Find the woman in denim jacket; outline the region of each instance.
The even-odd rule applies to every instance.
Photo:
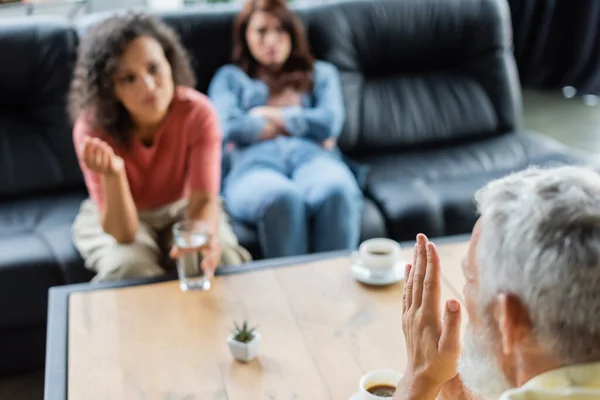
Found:
[[[210,85],[208,93],[216,108],[223,131],[226,151],[231,153],[231,170],[225,180],[223,193],[230,216],[257,227],[263,255],[268,258],[353,248],[358,244],[363,203],[362,194],[352,173],[334,149],[345,119],[339,73],[332,64],[313,60],[301,23],[282,0],[249,0],[237,19],[234,28],[233,65],[225,65],[217,71]]]

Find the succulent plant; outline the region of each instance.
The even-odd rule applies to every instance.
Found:
[[[249,328],[247,321],[244,321],[240,328],[237,322],[234,322],[233,339],[239,342],[246,343],[250,342],[255,336],[255,331],[256,327]]]

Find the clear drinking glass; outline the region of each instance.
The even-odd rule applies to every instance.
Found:
[[[197,248],[204,245],[208,239],[208,226],[204,221],[187,219],[174,224],[172,229],[174,244],[183,251],[177,260],[177,267],[181,291],[200,290],[208,290],[211,285],[209,277],[206,276],[200,265],[203,256],[198,252],[194,251],[189,253],[185,251],[186,249]]]

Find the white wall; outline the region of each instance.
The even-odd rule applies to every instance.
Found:
[[[34,9],[34,15],[60,15],[67,16],[72,9],[72,5],[62,5],[58,5],[48,6],[36,6]],[[21,4],[9,5],[5,5],[0,7],[0,18],[20,16],[26,16],[26,7]]]
[[[157,9],[177,9],[183,7],[183,0],[147,0],[147,5],[152,8]]]
[[[177,9],[183,7],[184,4],[183,0],[88,0],[90,3],[90,12],[94,12],[115,9],[137,8],[140,7],[148,7],[156,9]]]
[[[105,11],[107,10],[116,9],[133,8],[145,6],[147,1],[145,0],[88,0],[90,4],[89,8],[91,12]]]
[[[88,0],[88,8],[90,12],[104,11],[114,9],[119,9],[136,8],[146,6],[150,0]],[[68,16],[75,7],[71,4],[60,4],[60,0],[46,4],[36,5],[34,9],[34,15],[55,15]],[[21,4],[0,6],[0,18],[7,18],[26,15],[26,7]],[[167,4],[162,7],[175,7],[174,3],[179,3],[180,8],[182,4],[182,0],[161,0]],[[85,7],[81,7],[75,17],[84,15],[85,11]],[[160,7],[160,0],[154,0]]]

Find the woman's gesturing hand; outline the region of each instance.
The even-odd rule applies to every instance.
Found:
[[[124,164],[123,159],[115,154],[111,146],[105,142],[97,138],[92,138],[86,137],[83,142],[82,149],[82,157],[85,164],[89,169],[101,175],[108,176],[114,175],[123,170]]]

